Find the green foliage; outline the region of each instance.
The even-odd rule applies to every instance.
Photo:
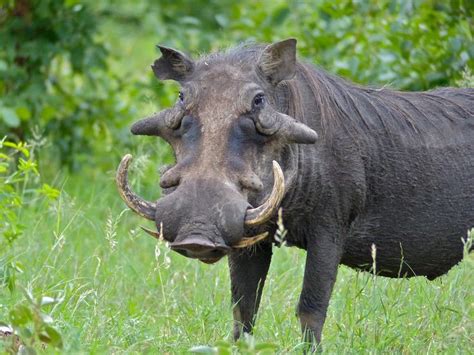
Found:
[[[378,85],[390,84],[398,88],[412,90],[424,90],[438,86],[452,85],[460,78],[463,68],[474,66],[473,12],[474,8],[472,1],[463,0],[437,1],[415,0],[410,1],[392,0],[374,1],[330,0],[316,1],[264,1],[262,6],[249,0],[240,2],[226,1],[221,2],[183,1],[152,3],[142,1],[131,12],[129,7],[116,7],[107,13],[129,24],[140,23],[143,33],[154,31],[157,41],[194,53],[201,53],[247,41],[269,42],[293,36],[299,40],[298,48],[301,54],[332,72],[362,83]],[[100,9],[112,8],[111,3],[102,1]]]
[[[6,131],[21,140],[30,137],[32,127],[39,126],[54,143],[54,153],[59,155],[61,163],[75,168],[95,152],[93,148],[99,146],[101,152],[110,151],[112,146],[112,131],[116,136],[121,125],[121,118],[128,115],[128,99],[133,98],[133,93],[128,93],[126,100],[122,96],[122,79],[115,74],[108,71],[107,59],[108,54],[103,44],[93,39],[96,32],[96,17],[77,1],[55,0],[16,0],[0,7],[0,100],[0,131]]]
[[[0,143],[0,234],[2,237],[0,240],[0,247],[5,243],[11,244],[23,231],[24,225],[20,223],[19,216],[19,212],[25,202],[25,198],[26,186],[31,175],[39,175],[36,163],[25,143],[16,143],[8,141],[4,138]]]
[[[17,143],[7,140],[5,136],[0,142],[0,287],[7,286],[10,291],[14,291],[15,285],[16,275],[23,272],[22,264],[11,260],[8,256],[9,249],[12,248],[13,244],[23,233],[26,227],[24,219],[20,218],[24,209],[33,204],[46,206],[48,202],[55,199],[59,196],[59,191],[44,182],[40,188],[40,181],[33,147],[21,142]]]
[[[2,324],[10,330],[11,335],[5,339],[7,345],[5,350],[14,353],[18,352],[21,347],[21,353],[32,354],[36,353],[35,348],[44,349],[46,345],[60,349],[64,346],[61,334],[53,326],[53,320],[51,316],[44,312],[44,308],[62,302],[62,298],[55,298],[44,296],[35,300],[32,294],[27,290],[25,290],[25,301],[17,304],[10,310],[8,319],[10,326],[4,320],[0,320],[0,325]]]
[[[60,195],[58,190],[45,183],[39,188],[39,173],[37,169],[37,164],[31,147],[24,143],[16,143],[9,141],[5,137],[0,142],[0,234],[2,237],[0,240],[0,247],[5,248],[4,244],[6,243],[10,245],[21,235],[25,227],[21,222],[20,217],[21,210],[26,206],[33,203],[38,203],[38,199],[42,197],[49,199],[55,199]]]
[[[12,295],[16,291],[17,276],[24,272],[24,264],[16,260],[12,251],[16,240],[20,238],[27,228],[24,217],[25,209],[32,204],[43,207],[59,197],[60,192],[46,183],[40,185],[39,174],[34,156],[35,151],[33,147],[23,143],[15,143],[5,138],[0,141],[0,291],[6,287]],[[0,326],[8,325],[6,329],[11,329],[12,334],[7,342],[6,350],[13,353],[18,351],[21,344],[24,353],[34,353],[33,347],[35,343],[41,342],[58,348],[62,348],[62,339],[60,334],[52,325],[52,318],[42,311],[43,307],[49,304],[57,303],[59,300],[48,297],[43,297],[35,301],[29,292],[25,291],[26,301],[16,304],[10,308],[8,319],[0,313]]]
[[[462,78],[456,82],[456,86],[460,87],[469,88],[474,88],[474,73],[468,68],[467,67],[463,73]]]
[[[388,84],[398,88],[412,90],[424,90],[438,86],[451,86],[460,78],[463,68],[474,66],[473,13],[474,7],[472,1],[403,1],[385,0],[376,2],[364,1],[321,1],[315,8],[306,3],[296,4],[287,22],[290,26],[295,25],[291,31],[296,36],[302,39],[301,49],[304,54],[317,60],[319,64],[331,71],[359,82],[380,85]]]

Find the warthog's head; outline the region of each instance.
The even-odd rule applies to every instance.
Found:
[[[166,140],[173,148],[177,163],[163,173],[160,183],[165,196],[155,203],[146,201],[132,193],[127,182],[127,169],[131,159],[130,155],[124,156],[117,173],[117,182],[122,198],[133,211],[146,218],[155,221],[159,232],[147,231],[158,237],[162,237],[169,241],[172,249],[186,256],[210,263],[217,261],[233,248],[246,247],[266,237],[265,228],[260,227],[275,215],[285,192],[284,175],[277,161],[283,147],[291,143],[314,143],[317,138],[316,132],[285,114],[288,103],[282,102],[282,81],[292,79],[296,70],[296,40],[290,39],[264,47],[244,50],[241,56],[238,51],[218,56],[213,56],[194,62],[182,53],[165,47],[159,47],[162,55],[152,66],[155,75],[162,80],[172,79],[181,83],[181,91],[175,105],[171,108],[135,123],[131,128],[132,134],[158,136]]]

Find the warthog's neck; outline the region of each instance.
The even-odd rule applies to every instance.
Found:
[[[364,164],[361,153],[362,149],[351,132],[346,130],[342,127],[332,127],[336,123],[326,124],[322,122],[332,119],[336,114],[333,108],[327,108],[327,98],[330,84],[314,86],[321,81],[321,74],[314,72],[303,66],[285,92],[288,98],[280,102],[288,102],[288,114],[312,128],[319,134],[319,139],[315,144],[303,145],[291,145],[285,148],[281,156],[288,188],[285,198],[282,204],[285,226],[288,230],[288,243],[305,248],[307,239],[313,237],[319,228],[325,228],[329,226],[341,226],[348,227],[364,204],[365,196],[365,175]]]

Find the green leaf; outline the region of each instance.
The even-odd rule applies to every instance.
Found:
[[[39,336],[42,341],[48,344],[57,348],[62,348],[63,346],[62,336],[61,335],[57,330],[50,326],[46,326],[44,330]]]
[[[39,175],[39,173],[37,169],[37,165],[35,161],[31,159],[27,160],[20,158],[18,162],[18,170],[24,173],[26,173],[33,172],[34,174]]]
[[[17,326],[22,326],[26,324],[30,321],[31,321],[33,317],[33,313],[32,312],[27,306],[23,305],[17,305],[14,309],[10,311],[10,318],[12,325]]]
[[[16,108],[16,113],[21,120],[29,120],[31,117],[31,113],[27,106],[21,106]]]
[[[41,112],[41,119],[47,122],[54,118],[57,114],[57,109],[51,106],[45,106]]]
[[[13,109],[5,107],[1,108],[0,109],[0,114],[2,117],[5,124],[10,127],[18,127],[20,123],[20,119],[18,117],[16,113]]]
[[[20,151],[27,157],[29,157],[29,152],[27,148],[25,143],[20,142],[17,144],[13,142],[8,141],[4,141],[6,142],[3,142],[3,146],[9,147],[18,151]]]
[[[39,192],[48,198],[52,200],[56,200],[60,195],[60,191],[54,188],[47,184],[43,184]]]
[[[286,19],[290,13],[289,8],[285,6],[275,11],[272,16],[272,21],[274,25],[281,25]]]
[[[229,20],[225,15],[221,14],[217,14],[216,16],[215,14],[215,19],[219,25],[220,26],[223,28],[226,28],[229,24]]]
[[[29,327],[21,327],[18,332],[21,339],[26,340],[26,339],[30,339],[34,337],[34,335],[32,331]]]

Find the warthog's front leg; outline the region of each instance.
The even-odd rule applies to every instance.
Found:
[[[307,255],[303,285],[297,311],[300,321],[305,342],[311,343],[311,352],[315,351],[319,345],[321,340],[321,335],[332,290],[336,279],[338,267],[342,253],[342,247],[336,240],[335,235],[327,233],[318,233],[317,237],[309,242],[307,248]]]
[[[259,305],[264,284],[271,260],[272,252],[272,245],[269,243],[260,243],[255,248],[238,251],[234,251],[229,254],[229,263],[231,279],[232,300],[233,304],[234,326],[234,340],[236,340],[241,336],[241,332],[251,333],[255,318]]]

